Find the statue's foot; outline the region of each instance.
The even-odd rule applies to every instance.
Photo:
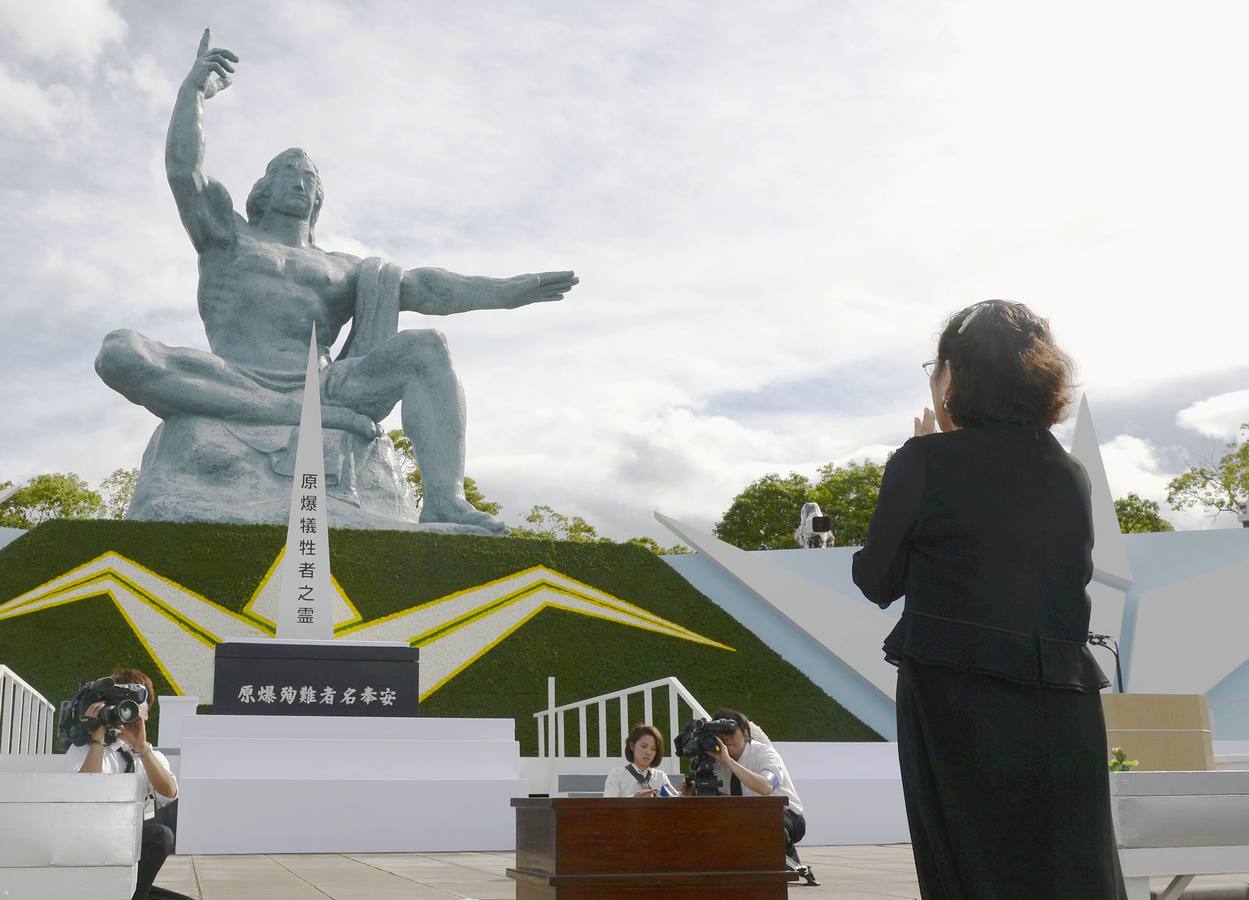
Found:
[[[482,529],[488,533],[502,535],[508,532],[507,526],[500,519],[477,509],[461,497],[451,497],[442,499],[432,498],[427,491],[423,498],[419,522],[424,523],[448,523],[469,526]]]
[[[367,441],[371,441],[381,436],[382,430],[380,426],[368,417],[357,413],[344,407],[328,405],[323,405],[322,410],[322,427],[344,430],[358,435]]]

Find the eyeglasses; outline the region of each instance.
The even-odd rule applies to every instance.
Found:
[[[936,358],[923,363],[922,368],[927,376],[931,379],[932,378],[936,367],[939,361]]]

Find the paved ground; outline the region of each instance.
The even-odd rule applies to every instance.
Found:
[[[511,900],[516,894],[505,872],[515,859],[511,853],[434,853],[426,854],[179,856],[169,858],[156,883],[199,900],[373,900],[472,898],[479,900]],[[919,897],[909,844],[880,846],[800,847],[803,859],[813,866],[822,886],[791,885],[790,894],[796,900],[875,900]],[[1231,896],[1230,887],[1239,885],[1241,898],[1249,892],[1249,875],[1196,880],[1192,888],[1228,885],[1229,891],[1206,896]],[[1154,889],[1164,888],[1166,880],[1155,880]]]

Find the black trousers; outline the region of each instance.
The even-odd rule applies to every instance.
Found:
[[[794,859],[799,859],[794,845],[805,837],[806,825],[804,816],[786,806],[783,811],[783,821],[786,838],[786,854]]]
[[[138,866],[138,875],[136,889],[131,900],[192,900],[185,895],[162,888],[153,886],[153,882],[168,856],[174,851],[174,833],[170,828],[150,819],[144,822],[142,832],[141,854]]]

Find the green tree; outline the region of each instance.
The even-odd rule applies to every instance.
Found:
[[[51,473],[37,476],[11,496],[0,508],[0,526],[29,529],[51,519],[85,519],[102,517],[105,503],[98,492],[92,490],[82,478],[72,473]]]
[[[548,505],[535,505],[525,517],[526,526],[512,527],[511,536],[522,538],[597,543],[612,543],[611,539],[599,535],[594,527],[580,516],[570,517],[558,512]]]
[[[1237,437],[1228,442],[1227,450],[1217,462],[1206,465],[1195,465],[1168,483],[1167,504],[1177,510],[1198,506],[1215,515],[1225,512],[1237,513],[1241,504],[1249,502],[1249,422],[1240,426]]]
[[[1157,502],[1142,498],[1134,493],[1129,493],[1125,497],[1114,500],[1114,505],[1121,533],[1171,532],[1175,530],[1173,525],[1160,515],[1160,508]]]
[[[104,518],[124,519],[132,501],[137,484],[139,473],[138,468],[120,468],[115,470],[101,482],[99,492],[104,502]]]
[[[802,505],[810,501],[817,502],[828,517],[837,546],[857,546],[865,542],[868,525],[875,509],[884,467],[868,460],[859,463],[853,461],[840,466],[829,463],[820,467],[814,482],[795,472],[782,479],[778,474],[769,474],[747,486],[734,500],[714,529],[716,537],[747,550],[791,548],[796,546],[793,535],[798,526]]]
[[[713,532],[719,539],[745,550],[759,550],[789,548],[796,546],[793,534],[798,525],[802,505],[808,501],[812,486],[805,476],[794,472],[784,478],[773,472],[753,482],[736,496],[719,522],[714,525]]]
[[[389,432],[389,436],[400,457],[400,466],[405,478],[412,484],[414,496],[418,504],[423,498],[423,488],[420,470],[416,463],[412,446],[410,441],[402,430],[396,429]],[[491,515],[498,515],[502,508],[501,504],[488,500],[472,478],[466,476],[464,480],[465,499],[477,509]]]
[[[691,550],[683,544],[676,544],[666,548],[661,545],[655,540],[647,535],[629,538],[626,543],[638,545],[648,550],[657,555],[689,554]]]
[[[849,462],[841,466],[827,464],[818,469],[818,477],[810,494],[810,499],[820,504],[822,512],[830,518],[830,527],[838,546],[860,546],[865,542],[869,523],[876,507],[884,466],[865,459],[862,463]]]

